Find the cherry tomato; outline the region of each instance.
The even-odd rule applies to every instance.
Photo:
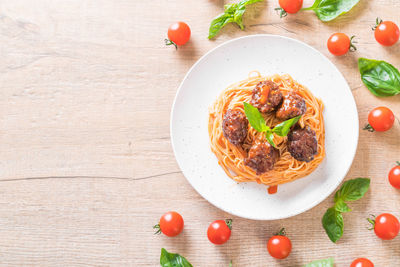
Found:
[[[359,258],[355,260],[351,263],[350,267],[374,267],[374,264],[369,260],[365,258]]]
[[[229,239],[231,234],[232,224],[232,220],[230,219],[226,219],[228,220],[217,220],[211,223],[208,228],[207,232],[208,240],[214,244],[219,245],[226,243]]]
[[[393,167],[390,171],[388,176],[390,184],[395,188],[398,189],[400,189],[400,163],[398,160],[397,162],[397,166]]]
[[[350,39],[346,34],[342,33],[333,33],[328,40],[327,45],[328,49],[332,54],[336,56],[340,56],[346,54],[349,50],[354,51],[356,50],[355,46],[352,44],[352,40],[354,36]]]
[[[153,228],[158,229],[157,234],[161,232],[166,235],[170,237],[172,237],[178,235],[182,231],[184,226],[184,222],[182,216],[178,213],[174,211],[172,211],[165,213],[160,219],[159,224],[153,227]]]
[[[378,107],[376,108],[375,108],[369,113],[368,118],[369,125],[376,131],[386,131],[390,129],[393,126],[395,118],[393,113],[389,108],[385,107]]]
[[[303,4],[303,0],[279,0],[279,4],[282,9],[288,13],[292,14],[296,13],[301,9]]]
[[[277,259],[283,259],[287,257],[288,257],[291,252],[292,248],[292,245],[290,239],[284,235],[284,229],[282,229],[279,234],[272,236],[269,240],[267,244],[267,248],[270,255],[273,257]]]
[[[383,213],[378,216],[374,219],[368,219],[369,222],[373,225],[375,234],[380,238],[384,240],[390,240],[394,238],[398,235],[400,228],[400,224],[397,218],[391,214],[387,213]]]
[[[394,22],[390,21],[381,21],[378,24],[379,20],[378,18],[377,21],[377,26],[374,33],[376,41],[382,45],[385,46],[391,46],[393,45],[399,40],[400,32],[398,27]]]
[[[179,46],[183,45],[189,41],[191,35],[191,31],[189,27],[186,23],[182,22],[176,22],[171,25],[168,29],[168,39],[170,39],[166,41],[170,41],[173,43],[167,43],[167,45],[172,44],[178,45]]]

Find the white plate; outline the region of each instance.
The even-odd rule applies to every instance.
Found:
[[[272,220],[290,217],[301,213],[317,205],[332,193],[342,181],[351,166],[357,148],[359,129],[358,114],[353,96],[347,82],[339,71],[325,56],[305,43],[286,37],[271,35],[252,35],[228,41],[207,53],[189,70],[180,86],[173,104],[171,118],[171,139],[177,161],[184,175],[197,192],[215,206],[231,214],[246,218],[260,220]],[[215,156],[210,150],[208,132],[208,108],[228,85],[246,78],[251,70],[259,70],[262,75],[281,74],[288,73],[296,80],[310,89],[314,95],[322,99],[325,105],[324,116],[326,132],[326,157],[319,167],[310,175],[290,183],[279,186],[277,194],[269,195],[266,186],[255,183],[237,183],[228,177],[219,165]]]

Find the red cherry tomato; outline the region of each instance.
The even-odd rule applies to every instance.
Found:
[[[340,56],[346,54],[349,50],[352,47],[355,51],[356,47],[352,44],[351,40],[346,34],[342,33],[333,33],[328,40],[327,45],[328,49],[332,54],[336,56]]]
[[[232,224],[232,220],[230,219],[226,219],[228,220],[217,220],[211,223],[208,228],[207,232],[208,240],[214,244],[219,245],[226,243],[229,239],[231,234]]]
[[[170,237],[172,237],[178,235],[182,231],[184,226],[184,222],[182,216],[178,213],[174,211],[171,211],[166,213],[161,217],[158,225],[154,226],[155,229],[160,229],[155,233],[159,233],[160,231],[164,234]]]
[[[394,22],[390,21],[384,21],[379,23],[379,24],[376,28],[374,33],[376,41],[379,43],[384,46],[391,46],[393,45],[399,40],[400,32],[398,27]]]
[[[287,257],[288,257],[291,252],[292,248],[292,246],[291,242],[289,238],[280,234],[284,234],[284,229],[282,229],[278,235],[275,235],[270,238],[267,244],[267,248],[270,255],[275,258],[278,259],[283,259]]]
[[[296,13],[301,9],[303,4],[303,0],[279,0],[279,4],[282,9],[288,13],[292,14]]]
[[[387,213],[383,213],[378,216],[374,219],[368,219],[368,220],[374,227],[374,231],[376,235],[380,238],[384,240],[389,240],[393,239],[398,235],[400,228],[400,224],[397,218],[391,214]]]
[[[191,35],[191,31],[189,27],[186,23],[182,22],[176,22],[171,25],[168,29],[168,39],[174,43],[175,44],[179,46],[183,45],[189,41]]]
[[[400,189],[400,162],[398,161],[397,163],[398,165],[392,168],[389,173],[388,178],[390,183],[394,188],[399,189]]]
[[[351,263],[350,267],[374,267],[374,264],[369,260],[365,258],[359,258],[355,260]]]
[[[390,129],[393,126],[395,118],[393,113],[389,108],[385,107],[378,107],[376,108],[375,108],[369,113],[368,118],[369,125],[376,131],[386,131]]]

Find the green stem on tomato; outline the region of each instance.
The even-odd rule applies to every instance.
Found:
[[[233,220],[231,219],[226,219],[225,222],[229,229],[232,230],[232,224]]]
[[[375,131],[373,127],[369,124],[366,124],[363,129],[364,130],[366,130],[370,132],[374,132]]]
[[[172,41],[168,39],[165,39],[165,43],[167,46],[172,45],[174,45],[177,51],[178,47],[173,41]]]
[[[375,217],[376,219],[375,215],[371,214],[370,213],[371,218],[367,218],[367,220],[371,225],[373,227],[368,228],[368,230],[373,230],[375,226]]]
[[[158,234],[156,235],[161,234],[161,229],[159,224],[156,225],[155,226],[154,224],[153,229],[157,229],[157,231],[153,234]]]
[[[274,235],[281,236],[286,236],[286,233],[285,228],[281,228],[279,232]]]
[[[354,34],[350,39],[350,49],[349,47],[350,52],[354,52],[357,51],[357,47],[353,44],[356,43],[358,43],[352,39],[356,38],[355,37]]]
[[[288,14],[283,8],[279,7],[280,8],[275,8],[275,9],[278,13],[280,17],[281,18],[286,17]]]
[[[384,21],[378,17],[376,19],[376,23],[372,28],[373,31],[375,31],[375,29]]]

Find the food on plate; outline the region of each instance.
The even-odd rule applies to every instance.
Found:
[[[267,247],[269,254],[273,257],[277,259],[284,259],[288,257],[291,252],[292,248],[292,244],[290,240],[286,235],[285,230],[286,229],[282,228],[279,233],[273,236],[268,240]]]
[[[278,109],[276,113],[276,118],[284,120],[288,119],[303,115],[306,112],[307,108],[305,101],[306,100],[295,92],[291,91],[293,92],[289,92],[284,96],[282,104]]]
[[[223,120],[222,128],[224,137],[228,139],[231,144],[238,145],[243,143],[247,135],[248,127],[248,121],[246,116],[242,110],[236,110],[228,109],[225,114]]]
[[[368,123],[364,128],[364,130],[367,130],[371,132],[375,131],[379,131],[380,132],[389,130],[392,126],[393,126],[395,118],[393,113],[389,108],[385,107],[377,107],[370,111],[370,112],[368,116]]]
[[[362,80],[370,92],[379,97],[393,96],[400,93],[400,74],[399,70],[392,65],[384,61],[380,60],[376,60],[363,58],[358,58],[358,65]]]
[[[170,211],[162,215],[158,224],[152,227],[157,230],[156,234],[160,234],[161,232],[166,235],[170,237],[176,236],[177,235],[182,232],[184,226],[184,222],[182,216],[178,213],[174,211]]]
[[[272,111],[278,107],[281,104],[283,97],[278,85],[272,81],[266,80],[267,81],[262,81],[258,83],[252,92],[252,96],[250,104],[257,108],[260,112],[265,113]]]
[[[351,263],[350,267],[374,267],[374,265],[369,259],[365,258],[358,258],[356,259]]]
[[[180,46],[183,45],[189,41],[191,35],[191,31],[189,26],[184,22],[176,22],[169,26],[168,31],[168,39],[165,39],[166,46],[167,45],[174,45],[176,49]]]
[[[374,33],[375,38],[377,42],[384,46],[391,46],[395,44],[396,44],[399,39],[400,35],[400,31],[399,28],[394,22],[390,21],[383,21],[379,18],[377,18],[376,21],[376,25],[373,27]]]
[[[208,228],[207,232],[207,236],[210,242],[214,244],[219,245],[226,243],[229,239],[231,234],[232,226],[232,221],[231,219],[227,219],[225,220],[217,220],[211,223]]]
[[[216,156],[220,164],[228,176],[238,182],[248,182],[252,181],[270,186],[274,186],[292,181],[305,176],[315,170],[322,161],[325,155],[324,144],[323,102],[317,98],[305,87],[297,82],[289,75],[276,75],[265,77],[255,71],[256,76],[251,76],[247,79],[231,85],[223,91],[209,110],[209,122],[208,126],[211,149]],[[247,128],[244,124],[248,121]],[[246,121],[243,114],[247,117]]]
[[[243,0],[237,3],[226,4],[224,7],[224,12],[213,19],[210,26],[209,31],[208,39],[214,38],[218,33],[226,24],[231,23],[236,23],[243,31],[244,27],[242,20],[243,15],[246,9],[246,6],[254,3],[264,1],[262,0]]]
[[[279,4],[280,6],[279,8],[275,8],[275,10],[279,11],[280,15],[281,18],[287,16],[288,13],[293,14],[297,13],[301,9],[303,4],[303,0],[279,0]]]
[[[342,213],[351,211],[350,207],[345,203],[349,201],[354,201],[362,198],[368,190],[370,185],[370,178],[356,178],[351,180],[344,182],[340,189],[335,193],[334,201],[335,205],[327,210],[324,215],[322,219],[322,223],[325,230],[329,238],[333,243],[340,239],[343,234],[344,225]]]
[[[396,163],[397,165],[391,169],[388,175],[388,178],[390,183],[394,188],[399,189],[400,189],[400,161],[397,161]]]
[[[357,50],[357,49],[353,43],[354,36],[353,35],[350,39],[346,34],[342,33],[333,33],[328,40],[327,45],[328,49],[332,54],[336,56],[340,56],[346,54],[349,50],[352,52]]]
[[[165,248],[162,248],[161,251],[160,259],[160,263],[161,267],[193,267],[186,258],[178,254],[168,252]]]
[[[319,19],[324,22],[333,20],[334,19],[341,15],[346,13],[352,9],[360,0],[333,0],[335,1],[329,0],[315,0],[313,5],[310,7],[302,9],[305,10],[313,10],[316,14]]]
[[[400,228],[400,224],[398,220],[394,215],[387,213],[383,213],[376,217],[368,218],[368,222],[370,222],[372,226],[371,230],[374,229],[375,234],[380,238],[383,240],[389,240],[393,239],[398,235]]]
[[[308,126],[303,128],[297,127],[289,133],[288,138],[288,150],[293,157],[298,160],[301,161],[309,162],[313,160],[318,151],[318,143],[315,131],[314,131]]]

